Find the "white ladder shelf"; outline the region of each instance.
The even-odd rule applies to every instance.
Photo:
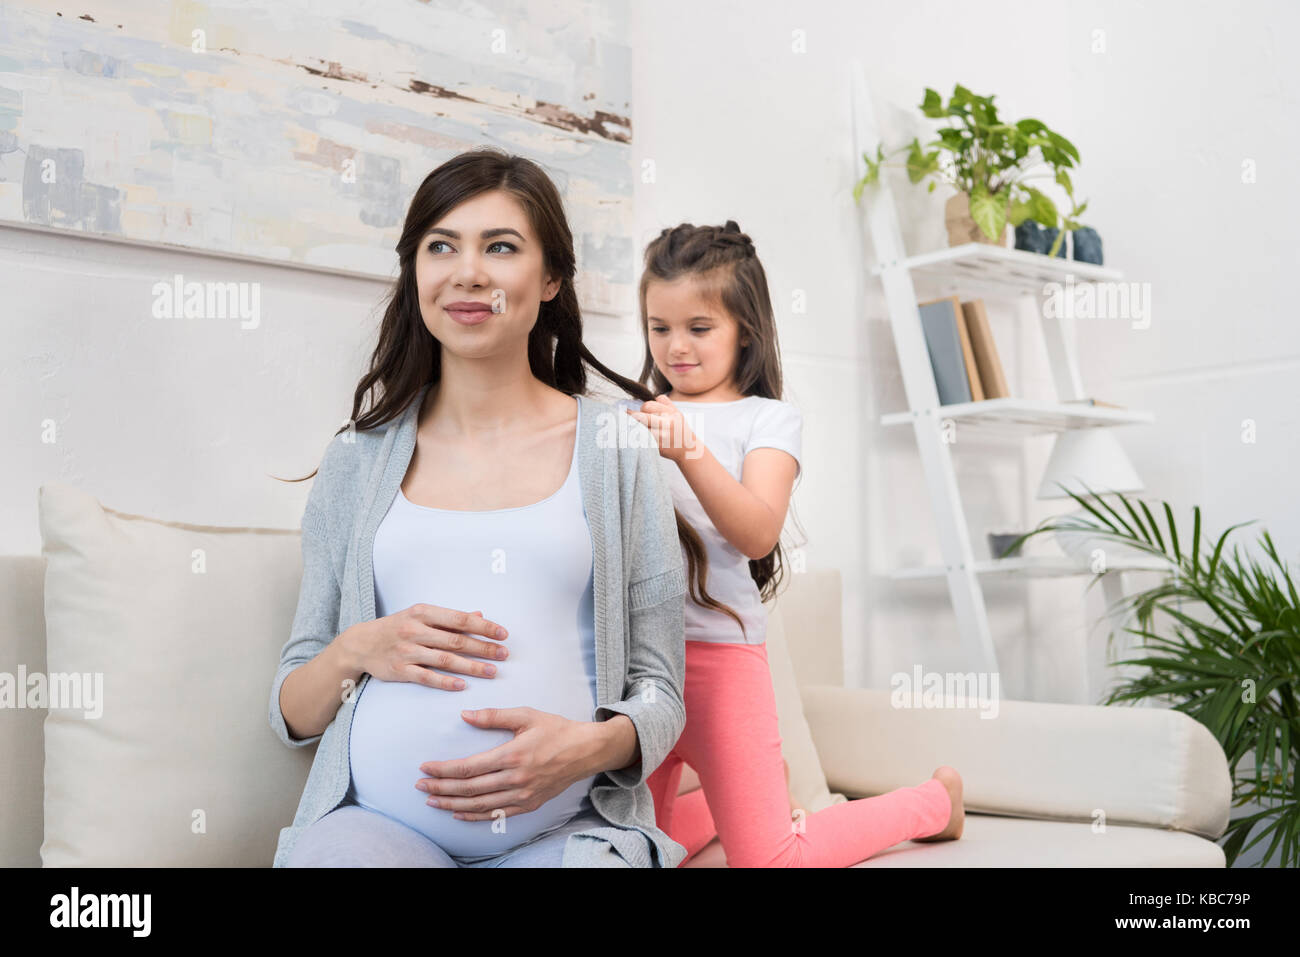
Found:
[[[979,575],[1004,573],[1035,577],[1090,574],[1090,570],[1065,556],[1032,556],[976,560],[956,481],[950,444],[944,438],[944,421],[977,428],[984,434],[1014,438],[1077,429],[1152,423],[1150,412],[1079,404],[1085,396],[1075,357],[1074,318],[1044,318],[1034,297],[1047,282],[1120,281],[1122,273],[1107,267],[975,242],[908,257],[905,251],[891,187],[884,174],[864,192],[862,199],[877,260],[871,273],[881,279],[909,409],[881,416],[882,425],[912,425],[940,540],[943,565],[897,569],[890,574],[895,581],[946,578],[963,646],[974,668],[992,674],[999,672]],[[1041,321],[1058,401],[1006,398],[941,406],[923,332],[913,276],[940,280],[953,291],[1013,300]],[[881,141],[863,65],[857,60],[851,64],[854,141],[857,175],[865,173],[863,154],[874,156]],[[1102,580],[1107,604],[1112,608],[1123,595],[1119,571],[1168,569],[1167,565],[1154,558],[1112,563]],[[1122,636],[1124,623],[1112,614],[1112,628]]]

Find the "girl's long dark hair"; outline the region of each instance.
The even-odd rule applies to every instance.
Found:
[[[420,241],[429,229],[459,204],[493,189],[507,192],[523,207],[543,248],[543,268],[550,277],[562,279],[559,291],[550,301],[541,301],[538,317],[527,342],[531,373],[540,381],[571,396],[587,393],[587,366],[631,396],[645,402],[655,397],[644,385],[613,372],[596,359],[582,342],[582,321],[574,283],[576,264],[573,241],[557,188],[541,167],[528,159],[488,147],[460,153],[430,172],[412,197],[397,246],[400,272],[391,288],[370,365],[355,389],[351,419],[337,430],[336,436],[352,425],[358,432],[373,429],[399,416],[426,384],[438,384],[441,373],[441,343],[427,331],[419,305],[414,269]],[[706,586],[708,564],[706,551],[696,530],[674,509],[679,537],[686,558],[688,587],[693,601],[735,613],[709,596]],[[361,411],[368,392],[370,397],[367,411]],[[317,475],[313,473],[291,481],[303,481]]]
[[[704,299],[715,302],[738,323],[737,351],[733,365],[733,385],[742,394],[782,400],[782,375],[776,326],[766,276],[751,239],[732,219],[721,226],[695,226],[687,222],[664,230],[645,250],[645,265],[639,285],[641,327],[645,348],[643,367],[639,376],[641,383],[652,382],[656,394],[669,394],[673,387],[655,364],[650,350],[646,291],[652,282],[671,282],[690,275]],[[762,558],[749,560],[749,570],[764,602],[776,596],[785,571],[782,545],[778,541],[771,552]]]

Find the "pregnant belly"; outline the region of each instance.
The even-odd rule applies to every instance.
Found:
[[[585,676],[547,675],[545,681],[528,681],[526,674],[511,678],[503,667],[495,679],[462,676],[467,684],[466,690],[452,692],[407,682],[387,682],[370,677],[355,707],[349,740],[352,783],[357,803],[404,823],[429,838],[450,855],[466,857],[501,854],[566,821],[576,814],[595,777],[579,780],[534,811],[483,821],[457,821],[452,810],[426,805],[429,794],[414,786],[426,774],[420,770],[421,763],[469,757],[514,739],[510,729],[485,729],[472,726],[459,715],[462,709],[527,706],[580,721],[590,721],[595,705]]]

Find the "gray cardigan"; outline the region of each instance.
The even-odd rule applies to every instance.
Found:
[[[662,476],[657,447],[648,429],[607,402],[579,395],[582,414],[578,447],[581,488],[592,541],[598,705],[591,720],[601,722],[621,712],[635,725],[642,760],[637,765],[598,774],[589,793],[595,809],[609,824],[577,832],[566,839],[563,867],[675,867],[685,858],[686,850],[656,827],[653,801],[646,780],[674,746],[684,726],[684,601],[686,582],[670,490]],[[427,383],[400,416],[374,429],[337,434],[327,446],[307,500],[302,521],[303,575],[297,609],[270,693],[269,720],[276,734],[287,747],[318,746],[292,826],[281,829],[273,866],[282,867],[302,830],[341,804],[350,784],[349,733],[356,702],[370,677],[367,672],[321,735],[292,739],[279,706],[280,689],[289,672],[312,659],[349,626],[376,618],[371,554],[376,530],[396,495],[413,455],[418,414],[428,389]]]

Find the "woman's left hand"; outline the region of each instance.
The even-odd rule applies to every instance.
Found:
[[[696,450],[696,439],[683,414],[672,402],[665,393],[652,400],[643,403],[640,412],[627,408],[626,413],[648,427],[656,440],[661,456],[679,464],[687,457],[696,458],[700,454]]]
[[[490,750],[466,758],[427,762],[419,768],[429,776],[418,780],[415,787],[428,792],[441,808],[455,811],[457,820],[493,820],[495,811],[503,811],[506,817],[534,810],[579,780],[597,772],[592,765],[599,748],[595,723],[575,721],[529,707],[482,709],[464,714],[462,719],[478,728],[502,728],[515,731],[514,738]]]

